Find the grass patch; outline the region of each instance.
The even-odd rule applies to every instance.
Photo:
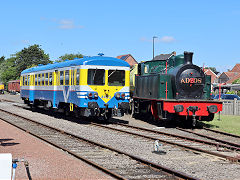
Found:
[[[218,120],[219,116],[218,113],[215,117],[213,121],[207,122],[203,122],[203,125],[206,127],[217,130],[223,131],[228,133],[237,134],[235,135],[240,135],[240,116],[226,115],[222,115],[220,116],[220,120]]]

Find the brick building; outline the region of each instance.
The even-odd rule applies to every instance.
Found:
[[[127,62],[130,66],[131,67],[132,67],[136,64],[138,64],[138,63],[133,57],[131,54],[127,54],[125,55],[121,55],[116,57],[116,58],[121,59]]]
[[[240,78],[240,64],[236,64],[233,68],[233,69],[227,72],[223,72],[219,77],[218,83],[221,83],[232,84],[233,80],[234,82],[235,80]]]

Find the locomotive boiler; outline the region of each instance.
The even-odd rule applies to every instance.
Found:
[[[184,55],[173,56],[167,60],[153,60],[140,63],[136,66],[137,72],[135,68],[135,76],[132,74],[131,78],[135,77],[135,82],[131,85],[134,85],[132,93],[132,112],[133,116],[144,114],[149,114],[155,119],[177,119],[190,121],[194,125],[196,124],[196,120],[209,121],[213,120],[214,114],[222,110],[222,102],[212,100],[210,96],[211,90],[211,76],[205,75],[202,69],[192,63],[193,52],[184,52]],[[129,81],[133,82],[133,80]]]

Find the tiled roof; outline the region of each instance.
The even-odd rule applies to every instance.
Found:
[[[131,67],[135,64],[139,64],[138,63],[131,54],[127,54],[125,55],[121,55],[116,57],[117,59],[121,59],[127,62],[127,64],[128,62]]]
[[[167,60],[171,57],[177,54],[176,53],[174,50],[171,54],[161,54],[157,56],[154,57],[154,60]]]
[[[230,72],[224,72],[230,79],[239,74],[237,73],[239,72],[234,72],[228,71]]]
[[[127,55],[122,55],[115,57],[119,59],[125,60],[131,55],[129,54],[125,54]]]
[[[210,69],[204,69],[205,74],[212,76],[211,77],[211,83],[213,83],[214,82],[217,77],[218,79],[218,76]]]
[[[240,64],[236,64],[231,71],[232,72],[240,72]]]
[[[154,57],[154,60],[167,60],[173,55],[171,54],[161,54],[159,55]]]
[[[226,83],[227,84],[229,84],[234,83],[232,82],[240,78],[240,72],[236,75],[231,77]]]

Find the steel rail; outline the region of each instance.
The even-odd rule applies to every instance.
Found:
[[[4,120],[3,121],[8,123],[15,127],[16,127],[21,130],[28,133],[29,134],[42,140],[45,142],[46,142],[52,145],[53,146],[63,150],[64,151],[79,159],[100,170],[111,176],[120,180],[127,180],[127,179],[101,166],[100,166],[97,164],[81,156],[80,156],[73,152],[54,143],[53,143],[50,141],[44,138],[43,138],[40,136],[30,132],[29,131],[24,129],[19,126],[15,125],[15,124],[5,120],[0,117],[0,120]],[[62,131],[61,131],[61,133],[66,133]],[[46,125],[40,124],[44,126]],[[21,118],[23,118],[22,116]]]
[[[48,128],[53,129],[62,133],[76,138],[98,146],[104,148],[114,151],[127,156],[131,157],[131,158],[143,163],[154,168],[165,171],[166,173],[171,174],[180,178],[181,179],[197,180],[199,178],[192,177],[184,173],[173,170],[166,167],[149,161],[136,156],[130,154],[113,148],[97,142],[92,141],[87,139],[70,133],[66,131],[40,123],[30,119],[14,113],[1,109],[0,110],[1,111],[2,111],[23,119],[34,123],[39,124]],[[10,124],[44,141],[58,148],[62,149],[72,155],[88,163],[110,175],[118,179],[125,179],[125,178],[113,172],[112,172],[105,168],[100,166],[97,164],[82,157],[78,155],[73,152],[59,146],[45,139],[18,126],[13,123],[8,122],[8,121],[1,118],[0,119],[1,119]]]
[[[174,137],[188,140],[190,141],[202,143],[210,145],[215,145],[217,147],[221,147],[230,149],[238,151],[240,151],[240,145],[238,144],[236,144],[229,142],[221,140],[219,140],[220,141],[218,142],[223,141],[221,142],[226,144],[221,144],[207,141],[203,140],[201,140],[193,138],[180,135],[158,131],[145,128],[133,126],[119,123],[117,124],[120,125],[136,129],[138,129],[154,133],[161,134]],[[217,141],[218,141],[218,139],[211,139]],[[224,145],[227,144],[231,145],[232,146]],[[207,136],[206,138],[208,138]]]
[[[205,135],[195,132],[180,128],[177,127],[177,129],[181,130],[182,131],[190,133],[203,137],[213,140],[226,144],[231,145],[230,148],[235,150],[238,150],[239,152],[240,148],[240,144],[235,144],[237,143],[230,142],[223,140],[219,139],[209,136]],[[231,148],[231,146],[235,146],[233,147]],[[233,148],[236,147],[238,148]]]
[[[233,134],[220,131],[207,128],[203,127],[203,129],[217,133],[225,135],[234,137],[239,138],[240,138],[240,136]]]
[[[240,162],[240,158],[236,157],[234,157],[218,153],[209,151],[202,149],[181,144],[169,141],[154,137],[150,137],[150,136],[143,135],[136,133],[123,130],[117,129],[110,127],[100,125],[95,123],[96,124],[92,124],[94,125],[110,129],[121,132],[134,135],[137,136],[144,137],[142,138],[150,139],[156,141],[154,140],[158,140],[167,144],[170,144],[176,146],[183,147],[183,148],[192,150],[208,154],[216,156],[227,159],[228,160],[232,162]],[[120,124],[118,125],[122,125],[124,124]],[[126,126],[125,123],[124,126]]]

